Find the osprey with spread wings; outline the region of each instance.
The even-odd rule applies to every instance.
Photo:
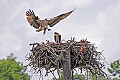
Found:
[[[29,9],[30,10],[26,12],[27,20],[30,24],[32,26],[37,29],[36,32],[39,32],[44,30],[43,34],[45,34],[46,30],[50,31],[52,29],[48,29],[48,25],[50,27],[52,27],[60,21],[62,20],[71,14],[74,10],[73,8],[73,10],[63,14],[59,15],[48,20],[49,19],[40,20],[40,18],[39,17],[35,15],[34,11]]]

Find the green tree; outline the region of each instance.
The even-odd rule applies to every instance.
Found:
[[[86,80],[83,74],[74,74],[73,76],[73,80]],[[64,80],[63,74],[61,74],[59,80]],[[52,80],[55,80],[55,78],[52,78]]]
[[[25,72],[27,68],[23,66],[23,64],[19,62],[16,61],[16,57],[13,57],[13,54],[12,54],[5,59],[1,59],[0,62],[0,80],[30,80],[30,78],[26,72],[25,74]]]
[[[115,78],[112,80],[120,80],[120,64],[120,60],[115,60],[117,61],[114,61],[111,63],[109,68],[108,69],[109,72],[112,76],[117,77],[118,75],[119,78]]]
[[[85,77],[85,75],[81,74],[77,74],[77,73],[73,75],[73,79],[76,80],[86,80]]]
[[[73,76],[73,80],[108,80],[103,76],[97,75],[93,75],[92,73],[88,72],[88,76],[87,75],[81,74],[77,74],[76,72]],[[58,80],[64,80],[63,77],[63,71],[60,76],[60,79]],[[55,78],[52,78],[52,80],[55,80]],[[88,79],[86,78],[88,77]]]
[[[105,80],[107,79],[103,76],[99,75],[93,75],[93,74],[89,72],[89,80]]]

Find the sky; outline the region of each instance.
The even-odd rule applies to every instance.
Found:
[[[87,38],[91,43],[95,43],[96,45],[94,46],[98,47],[98,51],[100,51],[104,50],[103,55],[105,56],[106,60],[109,64],[113,61],[119,59],[120,61],[120,52],[119,54],[120,46],[120,0],[23,0],[0,0],[0,46],[0,59],[2,59],[9,55],[11,54],[9,53],[14,53],[14,55],[18,57],[17,60],[26,64],[29,62],[25,61],[25,55],[29,53],[31,48],[29,45],[31,43],[38,42],[44,42],[47,40],[54,41],[54,32],[57,32],[61,34],[63,40],[67,40],[71,38],[71,37],[75,37],[76,41]],[[65,19],[58,23],[58,24],[51,28],[51,31],[47,32],[44,36],[43,32],[37,33],[35,29],[29,25],[29,24],[26,19],[25,12],[29,9],[33,9],[36,15],[37,15],[41,18],[39,19],[51,18],[58,15],[69,11],[75,8],[77,9],[69,16]],[[45,80],[49,79],[50,77],[49,75]],[[37,80],[37,78],[36,78],[32,80]]]

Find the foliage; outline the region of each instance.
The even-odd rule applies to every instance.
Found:
[[[120,79],[120,65],[120,60],[117,60],[111,63],[109,68],[108,69],[109,73],[113,75],[111,76],[117,77],[115,76],[119,76]],[[120,80],[118,78],[114,78],[114,80],[118,80]]]
[[[77,74],[77,73],[73,75],[73,79],[76,80],[85,80],[85,76],[82,74]]]
[[[91,73],[89,73],[89,80],[105,80],[107,79],[103,76],[99,75],[94,75]]]
[[[25,74],[25,72],[27,68],[23,66],[23,64],[19,62],[18,63],[15,59],[17,58],[12,56],[14,55],[12,53],[11,55],[6,58],[8,59],[1,59],[0,62],[0,80],[30,80],[30,78],[26,72]]]
[[[73,76],[73,80],[92,80],[96,80],[97,77],[97,80],[106,80],[104,76],[97,75],[99,76],[93,75],[93,74],[89,72],[88,75],[88,79],[87,79],[87,75],[81,74],[77,74],[76,72]],[[58,80],[64,80],[63,77],[63,71],[60,76],[60,79]],[[52,80],[55,80],[55,78],[52,78]],[[116,78],[116,80],[117,80],[117,79]]]
[[[73,75],[73,80],[85,80],[85,78],[83,74],[77,74],[77,73]],[[60,76],[59,80],[64,80],[63,74],[63,72]],[[55,80],[55,78],[52,78],[52,80]]]

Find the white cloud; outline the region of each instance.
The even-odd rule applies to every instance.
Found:
[[[107,22],[105,21],[107,21],[107,17],[105,13],[103,12],[101,12],[97,15],[96,20],[96,24],[100,27],[101,26],[105,26]]]
[[[22,17],[20,14],[22,14],[23,10],[27,7],[31,7],[29,6],[31,5],[26,2],[23,3],[13,7],[15,7],[15,8],[12,13],[10,19],[13,20],[17,17],[21,16]],[[25,14],[25,13],[24,12],[24,14]]]
[[[4,5],[8,4],[8,1],[6,0],[0,0],[0,5]]]
[[[96,23],[97,21],[97,26],[101,28],[100,29],[104,30],[100,33],[103,34],[104,39],[101,45],[103,48],[104,50],[105,48],[105,52],[104,54],[107,60],[111,62],[111,60],[120,59],[119,48],[117,47],[120,47],[120,41],[119,43],[120,39],[120,33],[119,29],[120,30],[119,26],[120,20],[120,2],[118,3],[116,4],[118,5],[112,6],[107,6],[109,7],[105,10],[107,11],[101,12],[97,15]]]
[[[64,0],[63,2],[63,6],[66,7],[71,7],[69,6],[76,7],[80,7],[89,6],[91,4],[93,4],[91,3],[95,0]]]
[[[88,6],[93,3],[94,0],[76,0],[77,6],[82,6],[80,7],[84,6]]]
[[[26,35],[29,37],[33,38],[38,36],[38,32],[37,34],[35,30],[37,30],[32,27],[33,26],[27,25],[29,27],[26,32]]]
[[[15,52],[13,51],[17,51],[21,50],[22,47],[21,42],[21,41],[18,36],[15,35],[17,34],[14,34],[7,29],[2,31],[4,32],[0,34],[0,40],[1,44],[0,49],[0,54],[3,53],[8,53],[6,52],[11,53],[12,51]]]

